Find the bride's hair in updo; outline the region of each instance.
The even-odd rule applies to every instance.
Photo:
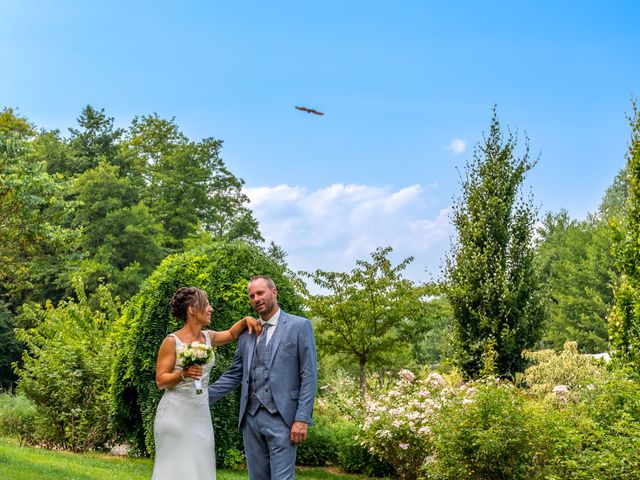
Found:
[[[186,321],[187,317],[187,310],[189,306],[193,306],[197,310],[201,311],[205,309],[208,302],[208,297],[206,292],[196,287],[181,287],[176,292],[170,302],[170,308],[171,312],[175,317]]]

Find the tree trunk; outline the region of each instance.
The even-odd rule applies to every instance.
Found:
[[[363,356],[360,358],[359,365],[359,384],[361,397],[364,398],[366,390],[366,374],[365,376],[366,368],[366,358],[367,357]]]

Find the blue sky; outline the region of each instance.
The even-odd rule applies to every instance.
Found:
[[[0,105],[13,107],[41,128],[72,128],[83,105],[102,108],[123,127],[136,115],[155,113],[171,118],[194,140],[209,136],[224,140],[223,156],[230,170],[243,179],[265,236],[283,246],[293,269],[349,270],[377,246],[393,245],[396,258],[417,257],[409,272],[413,279],[424,280],[437,274],[453,233],[448,216],[451,200],[459,191],[459,171],[488,127],[494,103],[502,124],[529,136],[532,154],[541,158],[526,182],[542,212],[565,208],[578,219],[594,209],[623,162],[629,136],[630,97],[640,95],[640,1],[566,1],[396,1],[250,2],[184,1],[0,1]],[[296,104],[326,112],[322,118],[294,110]]]

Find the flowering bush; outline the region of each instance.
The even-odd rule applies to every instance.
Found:
[[[393,465],[400,479],[419,479],[427,464],[433,460],[433,439],[432,428],[443,405],[456,396],[465,397],[468,392],[461,390],[455,391],[447,386],[443,378],[437,373],[430,373],[426,379],[418,380],[410,370],[401,370],[396,384],[387,391],[367,400],[365,407],[365,416],[360,437],[363,444],[373,453],[383,458]]]
[[[525,370],[524,378],[532,394],[554,398],[561,402],[572,401],[577,401],[580,391],[584,389],[590,389],[605,379],[605,368],[601,366],[593,358],[579,353],[576,342],[566,342],[563,351],[558,353],[553,350],[527,351],[522,354],[528,360],[536,363]]]

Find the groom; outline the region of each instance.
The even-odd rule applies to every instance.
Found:
[[[317,383],[317,363],[314,335],[310,320],[286,313],[279,308],[277,301],[277,289],[272,279],[264,274],[251,278],[247,288],[250,302],[254,310],[258,312],[264,327],[260,336],[241,334],[238,340],[236,353],[228,371],[209,387],[209,402],[213,403],[241,385],[241,393],[239,415],[239,428],[242,433],[250,480],[293,480],[297,446],[305,440],[311,419]]]

